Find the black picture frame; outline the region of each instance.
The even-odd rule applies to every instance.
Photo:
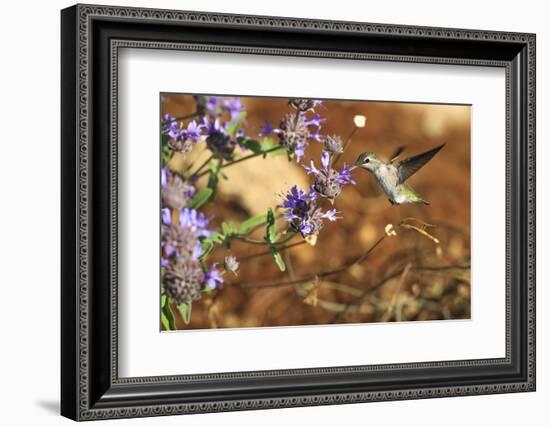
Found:
[[[61,11],[62,127],[61,160],[62,221],[61,344],[61,414],[75,420],[82,420],[285,407],[528,391],[535,391],[535,34],[361,23],[88,5],[77,5]],[[505,358],[367,366],[329,366],[325,368],[177,376],[118,378],[117,362],[117,192],[116,131],[117,49],[125,46],[162,49],[177,49],[368,60],[503,67],[506,71],[506,177],[506,203],[506,354]]]

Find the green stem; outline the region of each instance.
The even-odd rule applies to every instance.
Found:
[[[201,164],[195,172],[190,175],[193,176],[194,176],[198,174],[211,160],[215,157],[214,154],[212,154]]]
[[[282,147],[278,145],[278,146],[270,148],[270,149],[257,153],[251,154],[228,163],[221,165],[220,168],[225,168],[244,161],[272,152],[279,149],[283,149],[285,147]],[[210,172],[208,171],[203,171],[203,172],[196,175],[198,179],[199,178],[208,173]]]

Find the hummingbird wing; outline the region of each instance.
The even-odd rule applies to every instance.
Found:
[[[436,147],[431,150],[425,152],[408,158],[398,163],[398,177],[399,183],[403,183],[411,176],[419,170],[432,158],[442,149],[445,144],[443,144]]]
[[[390,158],[389,162],[392,163],[405,151],[406,147],[407,146],[399,146],[394,152]]]

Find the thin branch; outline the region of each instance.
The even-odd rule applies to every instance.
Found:
[[[294,280],[295,278],[295,274],[292,259],[290,252],[291,251],[285,250],[284,252],[285,262],[287,266],[287,272],[290,280]]]
[[[212,154],[200,165],[196,171],[191,174],[191,176],[194,176],[198,174],[211,160],[215,157],[214,154]]]
[[[333,317],[330,323],[334,323],[343,315],[347,313],[352,306],[359,305],[372,293],[377,290],[389,281],[401,275],[406,267],[402,267],[383,278],[368,288],[363,291],[360,297],[356,298],[356,300],[348,304],[348,309],[344,310]],[[455,269],[460,269],[465,270],[470,269],[470,264],[464,265],[450,265],[438,267],[414,266],[410,268],[411,271],[420,272],[434,272],[445,271]]]
[[[332,163],[332,167],[336,166],[336,165],[346,150],[349,146],[351,142],[353,137],[359,128],[360,127],[355,126],[350,134],[343,147],[342,153],[338,154],[334,159]]]
[[[387,310],[381,320],[381,322],[387,322],[391,317],[397,301],[397,298],[401,289],[402,285],[412,266],[409,262],[404,269],[400,277]]]
[[[364,253],[357,257],[349,263],[340,267],[331,270],[318,272],[318,273],[309,275],[293,280],[286,280],[265,284],[232,283],[227,283],[242,288],[270,288],[288,285],[300,284],[314,279],[316,276],[320,278],[336,274],[345,271],[354,265],[363,262],[378,245],[387,238],[387,235],[383,235]],[[299,242],[285,247],[286,248],[305,243],[305,239]],[[259,255],[268,254],[271,252],[257,254]]]
[[[284,244],[294,238],[297,234],[293,232],[292,232],[284,239],[271,244],[266,241],[267,240],[260,240],[248,238],[247,237],[237,236],[235,238],[236,241],[240,241],[245,243],[257,245],[275,245],[275,246]]]
[[[265,251],[253,254],[248,256],[240,257],[238,258],[239,262],[266,255],[270,255],[271,251],[267,250],[269,251]],[[306,242],[305,240],[301,240],[301,241],[278,248],[277,249],[278,251],[282,251],[301,245],[305,244]],[[245,288],[240,285],[241,284],[235,283],[228,283],[228,284]]]
[[[263,155],[280,149],[284,149],[285,148],[280,145],[276,146],[261,152],[252,154],[245,156],[233,161],[224,164],[220,166],[220,169],[224,168],[229,167],[238,163]],[[209,173],[209,171],[205,171],[195,176],[199,178],[203,176],[208,173]]]

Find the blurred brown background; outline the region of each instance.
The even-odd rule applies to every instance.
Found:
[[[289,267],[287,272],[280,272],[270,255],[242,262],[237,277],[227,273],[223,276],[229,284],[193,304],[192,319],[189,325],[177,322],[178,329],[197,328],[279,326],[355,322],[458,319],[470,318],[470,106],[372,102],[326,101],[315,111],[326,119],[320,133],[340,135],[345,142],[353,129],[354,115],[365,115],[367,125],[356,132],[340,163],[352,163],[362,151],[374,151],[387,160],[399,145],[408,146],[401,159],[445,143],[443,150],[407,182],[432,205],[391,205],[375,184],[373,177],[366,170],[356,169],[352,173],[357,185],[346,185],[334,205],[343,218],[335,223],[326,223],[315,246],[303,245],[287,250],[284,259]],[[312,181],[301,165],[281,157],[256,158],[225,169],[228,180],[221,179],[215,201],[201,208],[211,220],[211,228],[219,227],[222,221],[241,222],[251,216],[262,214],[280,202],[278,195],[294,184],[306,189]],[[387,238],[362,262],[341,273],[314,282],[270,287],[270,283],[338,267],[349,262],[369,249],[385,232],[386,224],[396,224],[409,216],[437,226],[426,229],[440,244],[413,230],[397,229],[397,235]],[[286,98],[240,97],[248,113],[244,128],[248,137],[256,137],[267,119],[275,128],[284,114],[291,111]],[[195,112],[195,101],[191,95],[162,95],[161,113],[181,116]],[[197,146],[190,154],[176,158],[175,165],[184,169],[190,161],[201,161],[209,155]],[[257,247],[235,241],[231,251],[237,258],[264,251],[265,247]],[[321,144],[311,140],[303,162],[309,164],[310,159],[320,164]],[[229,251],[219,247],[208,259],[209,265],[213,260],[222,261]],[[265,232],[263,228],[251,236],[262,240]],[[206,176],[197,182],[198,189],[206,184]]]

